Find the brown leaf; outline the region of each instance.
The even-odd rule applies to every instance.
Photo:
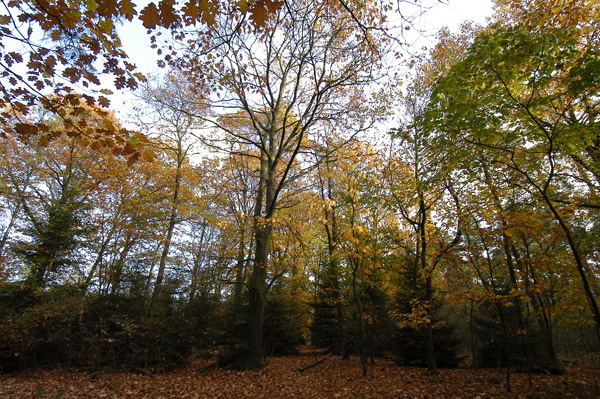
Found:
[[[97,8],[97,12],[102,15],[104,15],[110,17],[118,15],[118,5],[117,0],[102,0]]]
[[[205,0],[201,0],[199,3],[199,8],[202,13],[202,20],[209,26],[213,25],[216,21],[216,9],[214,5],[211,1]]]
[[[183,14],[183,19],[187,25],[191,25],[197,22],[199,18],[199,9],[196,1],[192,0],[186,2],[182,8]]]
[[[169,28],[177,24],[178,16],[176,12],[173,7],[173,0],[162,0],[159,4],[161,24],[164,28]]]
[[[76,83],[80,78],[80,74],[78,69],[71,67],[67,68],[63,71],[63,76],[70,79],[71,83]]]
[[[135,4],[133,3],[129,0],[121,0],[119,8],[122,15],[124,15],[127,20],[132,21],[133,17],[138,13],[135,9]]]
[[[269,13],[263,1],[258,1],[254,3],[251,9],[252,14],[251,19],[254,26],[258,29],[263,28],[265,24],[267,19],[268,19]]]
[[[108,108],[110,105],[110,100],[107,98],[103,96],[100,96],[98,100],[99,105],[105,108]]]
[[[265,0],[265,5],[267,9],[270,14],[273,14],[279,10],[284,4],[284,2],[279,0],[274,0],[276,1],[270,0]]]
[[[17,123],[14,128],[17,133],[24,136],[28,137],[33,135],[36,133],[37,129],[36,125],[31,124],[27,123]]]
[[[157,6],[153,3],[150,3],[142,10],[139,18],[143,23],[144,27],[148,29],[154,29],[158,25],[160,21],[160,17]]]

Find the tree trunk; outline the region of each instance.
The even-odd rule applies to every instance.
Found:
[[[577,270],[580,276],[586,298],[591,309],[596,327],[595,331],[599,342],[600,342],[600,309],[594,295],[587,277],[586,266],[585,268],[584,260],[569,228],[566,222],[552,203],[546,192],[542,191],[541,193],[543,198],[561,227],[565,235],[577,266]]]
[[[124,264],[130,249],[133,247],[134,242],[131,238],[131,233],[128,233],[123,247],[120,254],[119,258],[115,264],[113,268],[114,268],[110,281],[111,289],[111,295],[117,294],[120,287],[121,279],[123,271]]]
[[[433,302],[433,295],[432,280],[431,276],[426,276],[425,299],[424,297],[427,308],[427,316],[429,316],[429,321],[425,330],[424,335],[428,368],[428,372],[433,374],[437,373],[437,365],[435,349],[433,335],[433,323],[431,311],[431,307]]]
[[[358,293],[357,280],[357,275],[359,266],[360,266],[358,261],[351,262],[353,263],[352,285],[354,304],[355,302],[355,312],[359,327],[358,336],[358,341],[357,343],[362,372],[363,377],[367,377],[368,373],[367,356],[365,348],[365,330],[363,316],[363,310],[361,301]]]
[[[255,252],[252,272],[248,287],[249,298],[248,315],[248,327],[246,337],[246,352],[238,359],[234,367],[240,369],[253,369],[262,367],[262,346],[264,315],[264,309],[266,301],[267,287],[266,281],[270,241],[272,234],[272,215],[274,208],[275,177],[272,162],[268,158],[267,152],[263,149],[261,153],[261,161],[260,178],[257,193],[254,214],[254,223],[253,227],[255,242]],[[263,205],[265,210],[263,215]]]
[[[91,281],[96,273],[97,270],[103,259],[105,251],[113,236],[116,231],[116,226],[113,224],[107,236],[102,243],[100,248],[96,256],[96,259],[90,270],[84,283],[84,291],[86,291],[91,283]]]
[[[264,317],[264,309],[266,301],[267,286],[266,283],[269,246],[272,233],[272,227],[265,221],[265,226],[257,226],[255,235],[256,239],[255,258],[252,275],[249,284],[249,303],[247,340],[246,341],[248,353],[247,359],[243,360],[247,363],[241,366],[245,369],[249,369],[262,367],[262,344]]]
[[[174,188],[170,214],[168,227],[163,249],[160,260],[159,267],[150,306],[150,311],[152,312],[156,303],[156,301],[159,297],[162,283],[164,278],[164,273],[170,247],[172,240],[173,231],[177,221],[178,208],[179,208],[178,200],[181,182],[181,170],[183,163],[183,154],[180,146],[177,153],[178,157]]]
[[[418,225],[419,233],[420,251],[418,254],[422,273],[425,275],[425,293],[424,300],[426,308],[426,314],[429,319],[424,334],[424,342],[426,350],[426,354],[429,373],[437,373],[437,366],[433,335],[433,324],[432,315],[433,297],[432,272],[429,268],[427,262],[427,241],[426,228],[427,212],[422,192],[419,193],[420,199],[419,210],[420,218]]]
[[[18,201],[11,215],[10,221],[2,235],[2,239],[0,241],[0,260],[2,259],[3,255],[3,251],[7,241],[10,234],[10,232],[15,222],[20,211],[21,205]]]
[[[245,234],[246,230],[243,226],[239,237],[239,245],[237,257],[236,272],[234,291],[234,314],[236,319],[240,319],[242,315],[243,299],[243,285],[245,265]]]

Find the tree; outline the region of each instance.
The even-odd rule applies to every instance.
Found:
[[[534,12],[519,2],[500,3],[503,14],[498,22],[479,35],[464,60],[454,65],[450,71],[439,83],[434,93],[428,117],[432,127],[444,133],[448,140],[486,148],[494,156],[491,161],[516,172],[524,179],[524,190],[542,200],[563,231],[596,325],[600,325],[600,311],[590,281],[593,277],[587,257],[576,234],[577,220],[571,207],[575,206],[580,214],[594,213],[595,205],[587,201],[580,202],[579,190],[584,196],[594,198],[597,180],[594,174],[598,83],[591,71],[599,62],[597,37],[593,33],[597,9],[586,1],[569,2],[567,8],[550,1],[538,1]],[[578,180],[587,185],[576,190]]]
[[[234,142],[252,146],[257,151],[246,155],[255,157],[261,162],[253,214],[253,232],[255,243],[253,267],[248,286],[250,295],[248,336],[246,341],[248,348],[248,367],[260,366],[262,331],[266,290],[267,263],[273,230],[273,220],[282,190],[294,177],[294,167],[309,144],[308,138],[319,128],[335,124],[362,129],[369,125],[370,115],[365,108],[369,103],[364,98],[363,87],[373,81],[380,67],[383,44],[374,34],[367,37],[353,30],[354,22],[340,8],[330,4],[307,1],[291,4],[274,13],[259,32],[242,25],[239,18],[220,18],[213,31],[198,32],[191,38],[193,43],[176,63],[197,85],[212,84],[221,96],[212,107],[227,112],[233,109],[235,113],[224,114],[217,120],[211,120],[220,131],[221,137],[210,142],[212,146],[227,150]],[[380,18],[375,7],[368,3],[360,14],[361,18],[376,20]],[[249,127],[242,130],[232,130],[230,122],[225,121],[243,118],[249,121]]]
[[[128,62],[115,28],[117,21],[124,18],[131,21],[137,13],[129,0],[122,0],[118,2],[51,1],[35,2],[19,0],[3,3],[4,12],[0,17],[0,39],[3,44],[0,54],[0,74],[2,78],[2,93],[0,97],[0,120],[3,126],[2,136],[17,132],[24,141],[42,132],[50,139],[59,137],[52,133],[48,120],[33,120],[29,117],[40,104],[65,123],[65,128],[74,135],[84,137],[90,142],[98,141],[111,144],[117,150],[125,153],[134,159],[141,155],[129,139],[130,132],[109,122],[109,117],[104,125],[88,125],[84,119],[74,119],[71,115],[85,112],[85,107],[98,103],[103,107],[108,107],[107,90],[102,90],[100,95],[91,91],[91,87],[101,85],[96,65],[99,61],[104,61],[102,73],[112,75],[117,89],[135,88],[142,75],[134,71],[136,66]],[[80,84],[89,91],[85,94],[78,94],[74,88]],[[107,117],[109,112],[98,107],[98,111]]]
[[[180,214],[185,203],[184,193],[186,182],[186,170],[189,176],[191,169],[190,158],[193,154],[195,142],[193,138],[194,131],[202,127],[199,119],[193,117],[192,115],[202,115],[204,107],[202,96],[191,101],[189,89],[185,87],[174,72],[165,77],[163,82],[155,82],[144,86],[139,94],[145,106],[149,107],[150,112],[145,107],[146,113],[142,117],[143,126],[149,136],[156,136],[156,144],[162,151],[167,161],[173,161],[173,181],[171,187],[170,209],[168,213],[168,220],[154,288],[151,309],[159,295],[165,272],[165,268],[175,228],[180,221]]]
[[[431,59],[425,62],[411,63],[416,75],[402,96],[401,101],[405,117],[400,129],[392,131],[392,138],[398,140],[397,146],[393,148],[394,153],[390,158],[385,175],[386,185],[389,192],[388,206],[395,211],[404,223],[408,224],[410,232],[406,233],[409,243],[405,250],[412,253],[412,258],[407,261],[415,286],[412,293],[415,297],[406,299],[413,304],[408,312],[409,319],[418,314],[422,320],[416,320],[414,326],[423,334],[426,351],[427,365],[430,372],[437,372],[437,367],[433,334],[433,314],[435,290],[433,283],[435,270],[446,256],[459,243],[461,235],[461,205],[458,199],[457,186],[461,185],[453,175],[452,163],[443,150],[436,148],[435,143],[437,133],[420,123],[431,96],[432,83],[448,61],[460,52],[456,48],[445,48],[443,41],[432,53]],[[440,233],[442,223],[447,233],[447,237]],[[445,49],[448,53],[441,55],[439,49]]]

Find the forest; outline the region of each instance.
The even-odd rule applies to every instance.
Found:
[[[0,6],[0,135],[0,386],[0,393],[17,397],[68,397],[64,387],[48,390],[41,383],[19,380],[24,373],[84,372],[95,377],[71,385],[93,384],[125,398],[138,377],[159,375],[169,397],[218,397],[217,392],[200,394],[180,371],[187,370],[236,386],[229,397],[292,397],[502,397],[508,391],[528,391],[527,397],[595,397],[600,379],[600,117],[600,2],[593,0],[494,0],[494,14],[485,26],[465,22],[458,31],[440,29],[431,48],[411,49],[403,36],[414,27],[405,1],[162,0],[139,8],[129,0],[12,0]],[[145,77],[123,51],[117,26],[138,17],[146,28],[162,73]],[[425,383],[426,388],[383,391],[373,377],[384,372]],[[309,375],[338,372],[336,390],[311,393]],[[542,378],[561,378],[565,385],[539,390]],[[127,113],[117,115],[115,97],[125,92]],[[467,387],[477,375],[492,391]],[[255,390],[255,384],[281,388],[266,396]],[[112,372],[116,379],[97,382],[97,376]],[[295,392],[283,380],[306,384]],[[265,373],[282,377],[274,386]]]

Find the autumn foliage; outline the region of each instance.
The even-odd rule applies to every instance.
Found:
[[[25,1],[4,2],[0,23],[0,124],[0,395],[15,397],[429,397],[590,398],[598,394],[600,222],[600,180],[598,3],[590,0],[495,1],[495,15],[487,26],[463,25],[458,32],[442,29],[433,48],[404,61],[389,13],[404,4],[372,1],[162,1],[139,8],[129,1]],[[116,25],[138,18],[147,30],[165,73],[146,79],[122,50]],[[101,82],[109,75],[116,90],[135,90],[129,113],[120,121],[110,109],[110,92]]]

